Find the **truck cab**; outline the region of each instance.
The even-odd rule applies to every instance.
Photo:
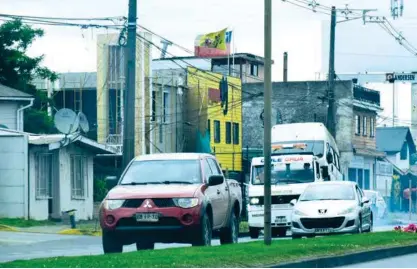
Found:
[[[287,231],[291,226],[291,221],[292,207],[289,203],[294,199],[298,199],[304,190],[311,182],[324,181],[322,176],[318,158],[312,155],[284,155],[282,156],[271,156],[271,163],[271,223],[273,236],[284,237]],[[248,219],[251,238],[258,238],[260,232],[264,226],[264,182],[263,178],[264,170],[264,157],[252,158],[250,177],[249,190]]]

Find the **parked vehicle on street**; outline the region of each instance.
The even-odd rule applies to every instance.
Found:
[[[292,238],[297,239],[304,236],[311,237],[318,235],[371,232],[373,228],[373,215],[370,206],[369,200],[363,193],[356,183],[348,181],[334,181],[332,182],[323,182],[313,183],[308,186],[298,200],[290,201],[294,206],[292,216]]]
[[[170,153],[162,154],[143,155],[134,159],[124,171],[116,187],[112,189],[102,203],[100,211],[100,222],[103,233],[102,238],[104,253],[122,252],[123,246],[136,243],[137,249],[153,249],[156,242],[167,243],[190,243],[196,246],[211,246],[212,232],[219,231],[221,244],[238,243],[239,225],[242,207],[242,199],[241,188],[236,180],[226,180],[215,157],[209,154],[191,153]]]
[[[382,219],[386,217],[387,213],[387,206],[385,201],[383,197],[380,192],[376,191],[368,190],[364,190],[364,195],[370,200],[370,204],[373,214],[376,218]]]
[[[272,163],[271,168],[271,193],[272,197],[271,204],[271,218],[272,232],[273,236],[284,237],[291,226],[291,220],[292,208],[290,201],[299,197],[309,183],[319,181],[323,181],[316,156],[308,155],[286,155],[284,156],[271,156]],[[252,158],[251,173],[249,187],[248,221],[250,234],[251,238],[258,238],[260,232],[264,227],[264,157]]]

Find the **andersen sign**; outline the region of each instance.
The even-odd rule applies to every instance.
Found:
[[[398,74],[392,73],[387,73],[386,76],[386,80],[390,82],[397,81],[415,81],[416,79],[416,74],[412,73],[402,73]]]

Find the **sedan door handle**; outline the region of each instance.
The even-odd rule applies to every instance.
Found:
[[[221,193],[219,189],[217,191],[218,196],[219,195],[221,194]]]
[[[228,191],[230,189],[227,187],[225,187],[225,191]]]

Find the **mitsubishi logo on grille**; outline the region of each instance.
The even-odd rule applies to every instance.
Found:
[[[319,214],[323,214],[327,213],[327,209],[320,209],[318,210]]]
[[[152,208],[152,205],[151,205],[149,200],[146,200],[143,206],[145,208]]]

